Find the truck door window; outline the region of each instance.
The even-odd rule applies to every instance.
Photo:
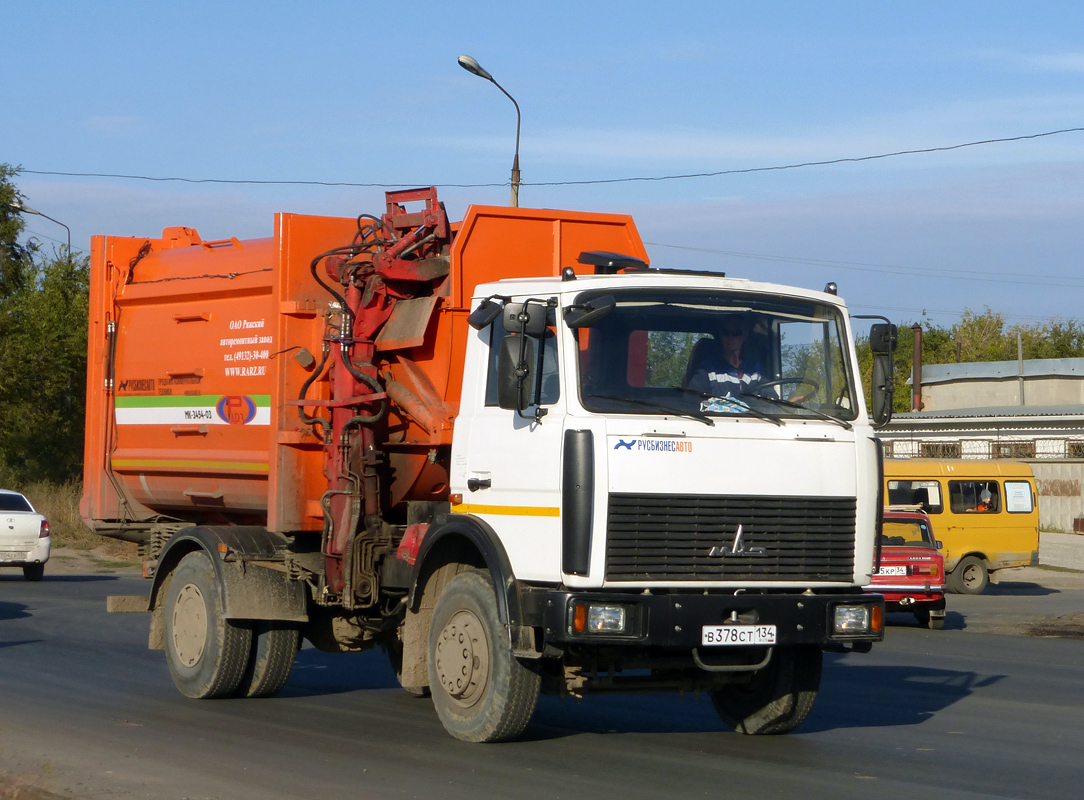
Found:
[[[949,481],[949,492],[950,508],[953,513],[996,513],[1000,511],[1001,505],[998,481],[974,480],[969,481]]]
[[[921,505],[926,514],[940,514],[944,510],[940,482],[932,480],[889,480],[888,485],[888,505]]]
[[[560,397],[560,388],[557,341],[553,330],[547,329],[542,345],[543,358],[541,380],[541,405],[551,405],[557,403]],[[504,330],[500,318],[488,327],[490,346],[489,352],[485,406],[498,406],[497,371],[497,360],[501,341],[505,336],[512,335]],[[539,376],[532,373],[531,396],[533,397],[538,384]],[[536,348],[540,340],[535,339]],[[536,367],[532,364],[532,372]]]

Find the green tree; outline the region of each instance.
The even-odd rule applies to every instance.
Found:
[[[16,241],[23,224],[10,210],[10,200],[20,196],[9,180],[16,172],[4,165],[0,169],[0,241],[4,283],[0,295],[0,466],[20,481],[50,480],[61,481],[79,477],[81,472],[85,393],[89,261],[84,257],[74,259],[65,247],[49,256]]]
[[[646,382],[648,386],[681,388],[683,384],[693,345],[702,335],[689,332],[673,331],[652,331],[648,333],[647,368]]]
[[[1084,357],[1084,325],[1076,321],[1051,320],[1039,323],[1007,326],[1003,315],[986,308],[980,314],[966,308],[958,322],[949,327],[935,325],[924,314],[918,323],[922,328],[922,364],[929,365],[963,362],[1016,360],[1018,352],[1017,337],[1019,333],[1024,359],[1069,358]],[[913,322],[898,323],[899,339],[894,361],[895,394],[894,412],[908,412],[911,407],[911,394],[906,382],[911,375],[913,360]],[[866,337],[858,337],[857,346],[860,369],[868,405],[872,358]]]
[[[1003,316],[986,308],[983,313],[977,314],[966,308],[960,320],[952,329],[953,340],[958,343],[961,362],[976,362],[1005,360],[1016,357],[1015,341],[1010,356],[1008,346],[1008,340]],[[955,353],[950,359],[939,353],[931,360],[926,357],[926,349],[924,345],[924,360],[928,363],[947,363],[951,360],[955,360]]]
[[[21,214],[16,210],[16,205],[22,201],[22,197],[11,181],[18,173],[18,169],[6,164],[0,164],[0,299],[25,286],[28,279],[29,265],[35,249],[32,245],[21,245],[18,240],[23,231],[24,225]]]

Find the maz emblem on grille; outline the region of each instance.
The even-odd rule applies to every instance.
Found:
[[[711,557],[721,557],[739,555],[748,556],[761,555],[765,555],[765,549],[761,547],[752,547],[746,548],[743,539],[743,526],[739,523],[733,542],[729,547],[725,545],[721,546],[717,545],[711,548],[708,554]]]

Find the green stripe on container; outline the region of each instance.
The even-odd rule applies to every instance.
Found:
[[[171,396],[123,396],[115,398],[115,408],[121,408],[215,407],[221,398],[228,395]],[[270,395],[245,395],[253,401],[257,408],[270,408]]]

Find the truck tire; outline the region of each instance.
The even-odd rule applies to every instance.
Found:
[[[41,581],[44,573],[44,564],[40,563],[33,564],[27,564],[22,567],[25,580],[33,582]]]
[[[204,551],[195,551],[184,556],[171,576],[164,603],[164,635],[167,664],[174,682],[180,692],[189,698],[204,699],[230,696],[236,691],[244,676],[251,647],[252,630],[225,619],[222,598],[210,558]]]
[[[777,646],[770,664],[754,674],[749,682],[727,684],[710,692],[713,704],[721,719],[740,733],[757,735],[780,734],[790,732],[802,723],[812,708],[819,688],[822,666],[822,651],[815,646],[799,645],[790,647]]]
[[[954,570],[949,574],[950,586],[956,593],[965,594],[981,594],[989,584],[989,577],[984,561],[975,556],[967,556],[959,561]]]
[[[285,685],[291,672],[300,641],[300,634],[298,628],[286,627],[274,622],[258,621],[252,624],[252,642],[245,672],[235,692],[237,697],[256,698],[271,697],[278,693]]]
[[[528,725],[537,704],[540,688],[540,676],[526,668],[512,653],[504,626],[498,617],[494,586],[488,572],[473,569],[461,573],[452,579],[436,602],[428,636],[428,660],[429,682],[436,711],[446,730],[457,739],[470,742],[496,742],[516,738]]]

